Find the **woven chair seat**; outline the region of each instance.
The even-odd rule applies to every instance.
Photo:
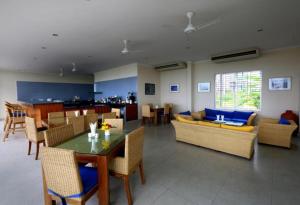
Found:
[[[25,123],[25,117],[14,117],[13,120],[14,123]]]

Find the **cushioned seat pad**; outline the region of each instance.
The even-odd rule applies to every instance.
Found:
[[[88,193],[90,190],[98,184],[98,175],[97,170],[96,168],[81,166],[79,168],[80,175],[82,180],[83,190],[84,194]]]

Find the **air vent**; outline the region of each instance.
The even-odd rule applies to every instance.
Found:
[[[187,64],[184,62],[174,62],[172,63],[168,63],[155,66],[155,69],[158,71],[166,71],[170,70],[183,69],[187,68]]]
[[[229,62],[241,60],[250,59],[259,57],[260,53],[258,48],[251,48],[249,49],[245,49],[234,51],[224,53],[220,54],[214,55],[211,56],[211,61],[218,63]]]

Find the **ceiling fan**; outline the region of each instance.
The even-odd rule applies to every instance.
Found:
[[[139,50],[129,50],[128,47],[128,42],[130,41],[126,40],[123,40],[124,48],[122,49],[121,54],[125,55],[130,53],[143,52]]]
[[[192,23],[192,18],[195,14],[194,12],[190,11],[186,13],[186,15],[188,19],[188,24],[186,28],[184,30],[185,33],[189,34],[197,31],[208,27],[213,25],[219,22],[221,20],[217,19],[216,19],[205,24],[200,25],[196,26],[195,27]]]

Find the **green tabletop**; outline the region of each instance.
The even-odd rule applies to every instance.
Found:
[[[83,154],[105,155],[108,153],[115,147],[124,140],[126,135],[129,132],[125,131],[119,131],[111,132],[109,137],[106,137],[106,140],[104,135],[104,131],[98,130],[99,136],[96,140],[96,138],[90,138],[88,137],[88,133],[81,134],[61,144],[56,146],[56,148],[66,149],[73,150],[78,153]]]

